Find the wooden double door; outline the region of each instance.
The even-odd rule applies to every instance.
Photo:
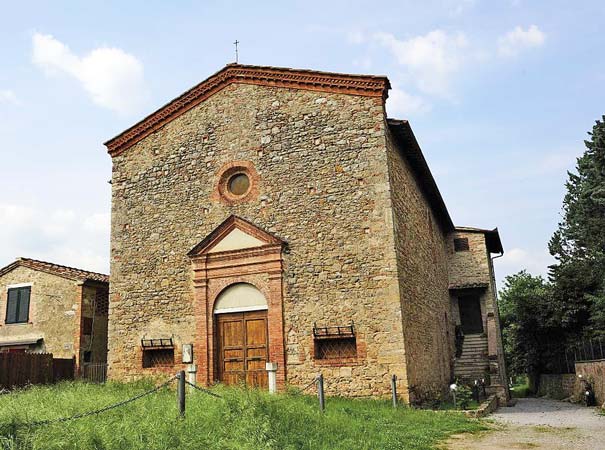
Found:
[[[243,383],[248,386],[259,387],[267,387],[267,381],[266,362],[268,362],[268,341],[267,310],[247,312],[216,314],[216,338],[218,353],[217,364],[218,380],[226,384],[236,384]]]

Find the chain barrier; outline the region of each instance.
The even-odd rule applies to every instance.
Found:
[[[158,386],[128,399],[104,407],[96,410],[76,414],[71,416],[54,419],[45,420],[26,423],[19,423],[15,425],[18,427],[35,427],[67,422],[73,420],[79,419],[103,413],[116,408],[120,407],[157,392],[167,386],[175,380],[178,376],[173,376],[165,382]]]
[[[208,395],[218,398],[223,398],[223,397],[217,394],[210,391],[210,390],[202,388],[186,380],[185,379],[185,383],[190,386],[197,390],[202,392]]]
[[[311,382],[304,387],[293,393],[295,394],[292,395],[301,395],[306,391],[312,386],[317,384],[319,378],[317,377],[315,377]]]

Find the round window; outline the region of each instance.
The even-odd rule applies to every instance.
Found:
[[[249,189],[250,185],[250,180],[247,174],[242,173],[238,173],[229,178],[227,185],[229,191],[232,195],[241,196],[247,193]]]

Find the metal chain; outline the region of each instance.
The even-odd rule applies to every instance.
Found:
[[[207,389],[202,388],[186,380],[185,379],[185,383],[190,386],[197,390],[205,393],[211,396],[218,398],[223,398],[223,397],[215,393],[214,393]]]
[[[293,394],[295,395],[301,395],[311,387],[317,383],[319,378],[317,377],[315,377],[311,382],[304,387],[298,391]]]
[[[66,422],[102,413],[128,404],[148,395],[150,395],[162,389],[167,386],[175,380],[178,376],[173,376],[162,384],[142,393],[128,399],[104,407],[96,410],[76,414],[68,417],[25,423],[17,424],[18,427],[34,427]]]

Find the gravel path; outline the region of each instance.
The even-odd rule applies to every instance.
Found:
[[[539,399],[520,399],[515,407],[507,408],[501,408],[489,418],[495,420],[494,429],[488,432],[474,436],[468,435],[456,436],[448,442],[448,449],[534,449],[576,449],[587,448],[591,450],[605,450],[605,416],[598,415],[595,409],[559,401],[537,398]]]

